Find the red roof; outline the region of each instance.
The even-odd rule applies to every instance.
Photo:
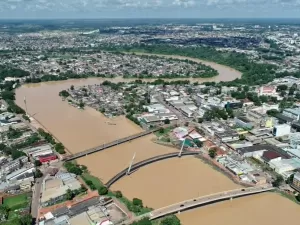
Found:
[[[268,162],[269,161],[273,159],[281,157],[282,156],[278,153],[274,151],[265,151],[263,154],[262,158],[266,161]]]

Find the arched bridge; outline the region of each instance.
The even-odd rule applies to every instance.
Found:
[[[72,155],[64,159],[65,161],[69,161],[77,159],[99,151],[105,150],[106,149],[123,143],[128,142],[135,139],[148,135],[159,130],[161,128],[159,127],[151,130],[147,131],[146,131],[133,135],[123,138],[113,141],[109,143],[98,146]]]
[[[180,153],[176,152],[174,153],[170,153],[153,157],[142,161],[132,165],[130,169],[130,171],[134,171],[139,168],[152,163],[170,158],[178,157]],[[112,178],[105,184],[107,188],[108,188],[117,181],[126,175],[129,168],[126,168],[117,174]],[[196,155],[200,153],[198,152],[185,151],[181,153],[181,156]]]
[[[259,186],[247,188],[244,188],[233,190],[217,193],[196,198],[188,200],[171,205],[158,209],[157,209],[153,211],[148,214],[143,215],[143,217],[148,217],[152,220],[171,214],[172,214],[183,211],[193,208],[199,207],[204,205],[211,204],[216,202],[234,198],[250,195],[256,194],[273,190],[275,188],[269,185],[264,185],[266,186]]]

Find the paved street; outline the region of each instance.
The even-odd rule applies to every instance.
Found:
[[[38,219],[39,206],[41,190],[43,181],[46,176],[46,174],[44,174],[43,177],[39,178],[37,178],[34,186],[32,198],[31,211],[31,213],[32,217]]]

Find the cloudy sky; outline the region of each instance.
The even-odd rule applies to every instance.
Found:
[[[0,18],[226,18],[262,18],[300,17],[300,0],[0,0]]]

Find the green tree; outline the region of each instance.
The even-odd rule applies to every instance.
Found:
[[[140,220],[132,223],[131,225],[152,225],[152,224],[149,218],[143,218]]]
[[[117,198],[122,198],[123,196],[123,195],[121,191],[117,191],[116,190],[115,195]]]
[[[203,122],[203,118],[198,118],[198,123],[202,123]]]
[[[74,198],[74,194],[73,193],[69,188],[66,193],[66,198],[67,200],[71,200]]]
[[[180,221],[176,216],[172,215],[173,216],[169,216],[167,217],[162,219],[160,225],[181,225]]]
[[[70,87],[70,91],[71,89],[73,92],[74,88],[74,85],[71,85]]]
[[[12,150],[11,155],[14,160],[23,156],[27,156],[26,155],[24,152],[16,150]]]
[[[22,115],[23,119],[28,121],[29,122],[30,122],[30,118],[26,115],[24,115],[26,114]]]
[[[169,119],[165,119],[164,122],[164,124],[170,124],[170,120]]]
[[[216,149],[212,148],[214,149],[210,149],[208,155],[209,153],[209,155],[212,159],[216,157],[217,153]]]
[[[43,173],[40,171],[42,170],[36,169],[34,174],[35,178],[39,178],[43,176]]]
[[[272,185],[275,187],[279,187],[284,180],[282,176],[278,175],[277,175],[276,179],[272,182]]]
[[[106,195],[108,193],[108,189],[106,187],[102,186],[98,189],[99,196],[100,195]]]
[[[300,194],[298,193],[295,197],[298,202],[300,202]]]
[[[55,146],[55,150],[60,154],[65,154],[65,148],[63,144],[61,143],[56,143]]]
[[[20,218],[21,224],[22,225],[32,225],[33,221],[32,216],[29,214],[27,214],[25,215]]]
[[[160,134],[164,133],[164,128],[162,127],[160,127],[159,132],[160,133],[162,133]]]
[[[294,175],[295,174],[292,174],[287,178],[286,183],[288,184],[292,184],[293,183]]]
[[[59,96],[66,98],[69,97],[70,93],[69,95],[68,91],[64,90],[63,89],[60,93],[59,91]]]
[[[83,109],[85,105],[82,101],[83,100],[80,101],[78,106],[82,109]]]
[[[2,218],[5,220],[8,218],[9,210],[9,208],[5,205],[0,205],[0,222]]]
[[[277,92],[286,91],[288,88],[288,86],[286,85],[278,85],[276,90]]]
[[[141,199],[135,198],[134,197],[132,203],[133,201],[133,205],[137,206],[142,208],[143,207],[143,203]]]
[[[279,111],[275,109],[270,109],[272,110],[269,110],[265,113],[268,113],[266,114],[273,117],[277,115],[279,112]]]
[[[240,136],[239,134],[239,140],[245,140],[246,136],[245,138],[245,135],[241,134]]]
[[[35,166],[38,167],[42,165],[42,164],[39,160],[35,160],[34,163]]]

